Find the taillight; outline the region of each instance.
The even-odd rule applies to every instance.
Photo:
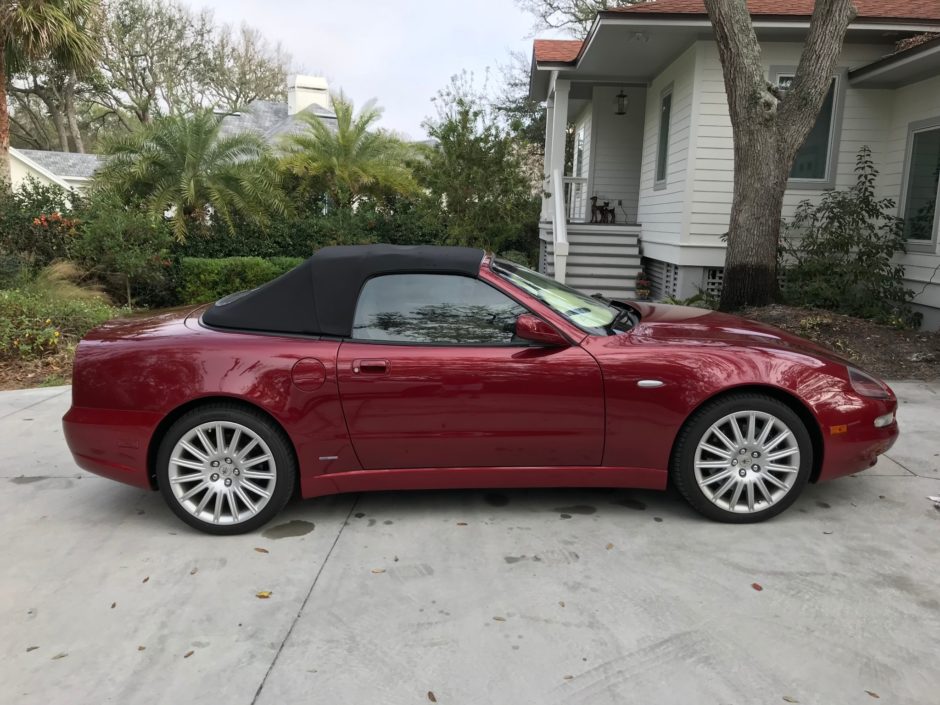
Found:
[[[854,390],[860,395],[866,397],[880,399],[886,399],[890,397],[889,387],[876,378],[860,370],[852,367],[848,368],[849,380]]]

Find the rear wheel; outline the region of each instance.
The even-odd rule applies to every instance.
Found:
[[[157,478],[160,489],[171,510],[184,521],[197,529],[214,534],[237,534],[250,531],[266,523],[283,508],[292,493],[296,471],[296,463],[284,432],[263,415],[234,404],[218,403],[197,408],[187,413],[172,425],[162,440],[157,457]]]
[[[752,393],[742,393],[720,399],[707,405],[694,414],[681,431],[673,457],[671,474],[674,484],[693,507],[711,519],[732,523],[753,523],[775,516],[791,505],[806,485],[813,465],[813,451],[811,439],[804,423],[789,406],[769,396]]]

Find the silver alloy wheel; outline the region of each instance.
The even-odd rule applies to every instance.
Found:
[[[270,448],[258,434],[244,425],[228,421],[202,423],[187,431],[175,445],[169,459],[168,477],[173,494],[180,506],[197,519],[206,523],[231,525],[241,523],[256,515],[267,505],[274,491],[277,477],[275,460]]]
[[[730,512],[751,514],[765,510],[785,497],[795,484],[800,468],[800,451],[795,434],[783,421],[769,413],[751,410],[732,413],[717,421],[704,433],[697,446],[694,459],[695,478],[704,495],[715,505]]]

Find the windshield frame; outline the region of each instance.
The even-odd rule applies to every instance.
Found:
[[[640,322],[640,311],[625,302],[613,301],[599,295],[592,296],[570,286],[556,281],[545,275],[525,266],[500,258],[490,257],[489,268],[491,273],[507,284],[533,298],[579,330],[589,335],[606,337],[629,332]],[[520,270],[545,280],[553,290],[575,297],[593,307],[606,307],[612,314],[609,322],[596,326],[588,325],[579,321],[557,305],[558,304],[539,294],[535,286],[527,286],[517,280]]]

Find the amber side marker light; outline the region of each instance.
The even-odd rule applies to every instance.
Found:
[[[847,433],[848,429],[847,425],[843,424],[843,425],[830,426],[830,435],[837,435]]]

